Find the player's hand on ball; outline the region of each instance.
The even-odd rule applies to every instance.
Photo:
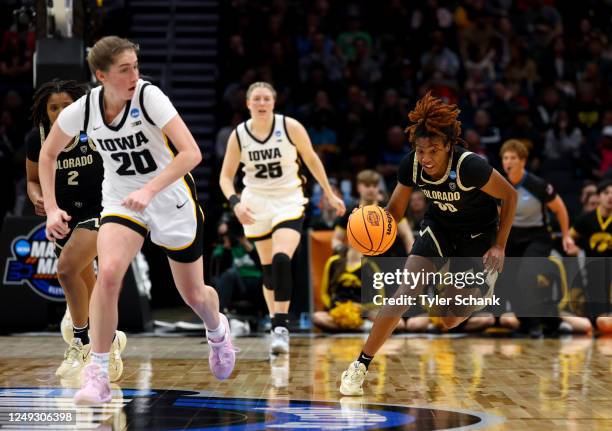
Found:
[[[237,203],[234,208],[234,212],[240,223],[244,225],[249,225],[254,223],[255,221],[253,212],[243,203]]]
[[[154,196],[154,193],[145,188],[142,188],[131,193],[122,201],[122,205],[127,208],[133,211],[137,212],[142,213],[146,207],[147,207]]]
[[[503,248],[498,245],[494,245],[484,254],[483,259],[483,263],[486,269],[495,271],[501,273],[503,269],[504,259],[505,253]]]
[[[59,208],[55,209],[47,214],[46,233],[47,238],[52,241],[63,238],[71,231],[68,225],[68,221],[72,218],[67,213]]]
[[[334,194],[335,195],[327,196],[327,198],[330,204],[336,211],[337,216],[342,216],[346,212],[346,208],[343,200]]]

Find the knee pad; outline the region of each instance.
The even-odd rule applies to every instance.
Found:
[[[275,301],[287,301],[291,300],[292,286],[291,259],[286,253],[278,253],[273,256],[272,269],[272,282],[275,294]]]
[[[265,288],[272,291],[274,290],[272,276],[272,264],[268,264],[266,265],[262,265],[263,279],[263,283]]]

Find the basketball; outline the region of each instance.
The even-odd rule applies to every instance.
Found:
[[[381,254],[388,250],[394,242],[397,234],[397,224],[389,212],[385,209],[376,205],[368,205],[357,209],[350,215],[347,227],[347,235],[350,245],[364,255],[373,256]]]

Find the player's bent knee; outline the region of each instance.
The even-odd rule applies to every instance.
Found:
[[[107,290],[114,290],[119,291],[121,288],[123,277],[124,274],[118,274],[116,267],[117,267],[114,262],[110,262],[99,266],[98,270],[97,279],[97,287]]]
[[[181,289],[181,294],[185,302],[191,307],[197,307],[207,300],[207,298],[212,297],[212,295],[217,295],[216,291],[210,286],[205,285],[204,287],[198,286],[190,287],[185,289]]]
[[[65,258],[64,260],[60,255],[58,262],[57,271],[57,275],[60,281],[70,280],[81,275],[78,267],[73,260]]]

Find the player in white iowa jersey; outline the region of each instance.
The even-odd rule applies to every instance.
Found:
[[[272,320],[272,353],[288,353],[288,314],[292,289],[291,259],[300,241],[306,200],[303,193],[301,177],[298,172],[301,158],[322,187],[332,205],[340,216],[345,212],[344,202],[333,193],[323,166],[314,150],[304,127],[297,120],[273,113],[276,93],[270,84],[263,82],[255,82],[248,88],[246,102],[252,118],[239,125],[230,135],[220,177],[220,186],[236,215],[244,227],[245,235],[254,241],[262,264],[264,283],[264,295]],[[244,189],[240,198],[236,195],[234,181],[240,162],[244,165]]]
[[[54,125],[44,145],[39,159],[41,183],[47,216],[47,235],[51,238],[61,238],[67,234],[69,216],[57,206],[54,191],[54,172],[55,160],[69,138],[81,130],[96,142],[104,163],[104,177],[102,199],[103,209],[97,243],[99,265],[97,282],[92,295],[90,311],[92,354],[92,363],[84,369],[83,388],[75,394],[75,403],[82,404],[108,402],[112,398],[107,373],[109,348],[118,319],[117,306],[123,278],[128,266],[141,247],[147,234],[166,251],[176,286],[186,302],[204,320],[211,349],[209,359],[212,372],[220,379],[226,379],[234,368],[235,355],[226,318],[218,312],[218,296],[213,287],[203,284],[202,229],[203,217],[189,173],[201,160],[201,153],[193,137],[167,97],[158,88],[139,80],[137,52],[139,47],[128,40],[110,36],[98,41],[87,56],[90,68],[102,85],[64,110]]]

